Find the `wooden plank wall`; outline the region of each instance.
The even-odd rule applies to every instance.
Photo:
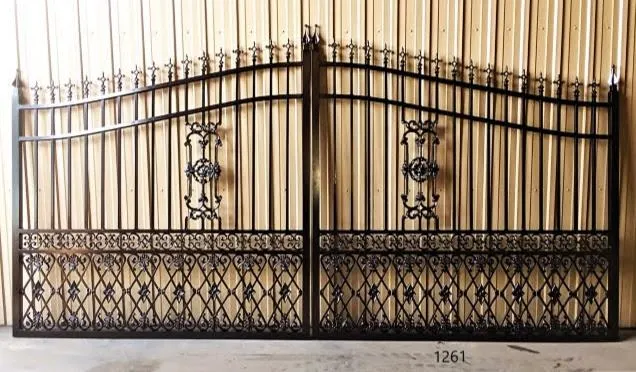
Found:
[[[100,0],[33,0],[4,2],[2,16],[8,42],[4,64],[0,70],[3,85],[0,112],[3,133],[8,133],[11,123],[10,90],[7,83],[11,81],[15,66],[21,71],[22,82],[30,85],[37,80],[43,85],[52,80],[61,85],[70,78],[77,82],[86,75],[94,81],[104,70],[112,90],[115,83],[112,77],[120,67],[125,74],[137,66],[145,72],[153,60],[162,65],[169,60],[180,61],[187,55],[193,59],[206,49],[212,56],[221,46],[228,52],[239,46],[244,50],[254,42],[262,47],[270,38],[280,46],[290,37],[298,45],[303,24],[320,24],[322,38],[329,42],[334,39],[344,46],[351,40],[359,46],[368,38],[377,50],[385,45],[397,52],[402,46],[412,55],[421,49],[424,55],[436,55],[448,62],[454,55],[467,64],[471,59],[482,68],[491,62],[498,72],[507,67],[518,74],[524,68],[532,78],[542,73],[552,80],[559,72],[567,82],[578,76],[586,84],[593,80],[607,83],[611,64],[616,64],[619,70],[621,98],[621,232],[620,317],[622,326],[636,326],[636,287],[633,283],[636,270],[636,225],[632,223],[636,217],[636,165],[632,148],[636,145],[636,131],[630,127],[636,115],[636,85],[634,81],[636,62],[636,1],[630,0],[277,0]],[[10,321],[10,192],[10,143],[7,135],[2,135],[0,147],[0,244],[0,325]],[[509,195],[514,215],[520,217],[518,195]],[[517,141],[511,148],[511,164],[516,164],[520,148]],[[346,178],[350,169],[343,167],[336,170],[338,177]],[[383,117],[382,108],[378,107],[372,114]],[[124,169],[124,177],[132,175],[135,169]],[[339,196],[339,202],[348,201],[347,193]],[[112,177],[115,169],[107,169],[105,177]],[[362,79],[356,79],[356,89],[361,90]],[[91,177],[91,187],[96,187],[97,177]],[[565,158],[565,167],[572,167],[572,161]],[[225,148],[221,160],[233,150]],[[530,140],[528,152],[538,143]],[[356,105],[356,115],[361,115],[362,108]],[[110,110],[106,120],[114,120]],[[554,154],[549,143],[547,153]],[[38,208],[47,209],[44,201]],[[165,78],[165,68],[160,75]]]

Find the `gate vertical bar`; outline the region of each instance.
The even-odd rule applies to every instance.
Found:
[[[611,77],[612,78],[609,92],[610,112],[610,122],[609,170],[611,173],[609,175],[608,199],[609,203],[608,214],[608,225],[610,233],[610,242],[609,281],[608,286],[609,290],[608,333],[609,337],[613,339],[618,339],[619,312],[619,210],[620,206],[619,179],[619,99],[616,70],[616,66],[612,66]]]
[[[312,196],[310,192],[312,181],[312,174],[313,160],[310,155],[311,137],[311,78],[312,56],[306,39],[308,34],[304,34],[302,42],[302,155],[302,218],[303,240],[303,327],[306,334],[311,334],[310,321],[314,318],[312,312],[312,301],[314,298],[311,288],[312,256],[312,241],[313,237],[310,218],[311,218]]]
[[[13,335],[15,335],[21,324],[20,318],[22,313],[22,298],[21,290],[17,289],[22,287],[22,271],[20,263],[19,246],[19,236],[18,234],[22,218],[21,197],[21,184],[22,182],[20,169],[21,159],[19,139],[20,133],[20,115],[19,111],[20,95],[20,75],[18,70],[13,85],[12,100],[12,185],[12,229],[13,251],[13,269],[12,284],[13,292]]]

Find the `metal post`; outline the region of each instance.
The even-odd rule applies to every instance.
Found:
[[[613,339],[618,339],[619,307],[619,217],[620,210],[619,193],[619,144],[620,140],[619,131],[619,106],[618,83],[616,77],[616,67],[612,66],[612,79],[608,96],[608,100],[610,105],[610,141],[609,168],[610,172],[609,177],[609,184],[607,189],[609,205],[608,212],[608,224],[610,235],[610,252],[608,293],[609,301],[608,324],[608,336]]]

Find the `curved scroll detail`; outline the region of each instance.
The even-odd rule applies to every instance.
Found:
[[[436,149],[440,142],[436,130],[436,121],[428,119],[424,121],[418,120],[402,121],[406,128],[401,140],[404,152],[404,161],[402,165],[402,173],[404,177],[405,190],[401,197],[404,208],[404,213],[402,217],[402,224],[407,219],[414,219],[421,223],[422,219],[434,221],[436,229],[438,225],[438,217],[436,213],[436,207],[439,196],[435,189],[435,179],[439,171],[439,167],[436,161]],[[415,149],[414,153],[409,152],[413,148]]]
[[[187,193],[184,198],[188,211],[187,219],[201,220],[202,224],[206,220],[213,221],[218,220],[220,228],[221,219],[218,212],[222,198],[217,192],[217,184],[222,170],[217,159],[217,149],[223,145],[218,132],[219,123],[210,122],[206,123],[193,122],[185,124],[189,131],[185,143],[188,158],[185,169],[188,184]],[[195,145],[198,158],[195,159]]]

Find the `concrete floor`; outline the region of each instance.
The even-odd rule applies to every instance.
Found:
[[[254,341],[232,340],[130,340],[40,339],[13,338],[10,328],[4,327],[0,329],[0,372],[38,370],[50,372],[57,371],[225,371],[374,371],[389,371],[393,372],[409,370],[422,371],[444,370],[505,371],[636,371],[636,332],[625,333],[622,342],[612,343],[545,344],[531,343],[386,342],[326,341]],[[435,352],[445,350],[465,350],[466,363],[448,364],[436,364]]]

